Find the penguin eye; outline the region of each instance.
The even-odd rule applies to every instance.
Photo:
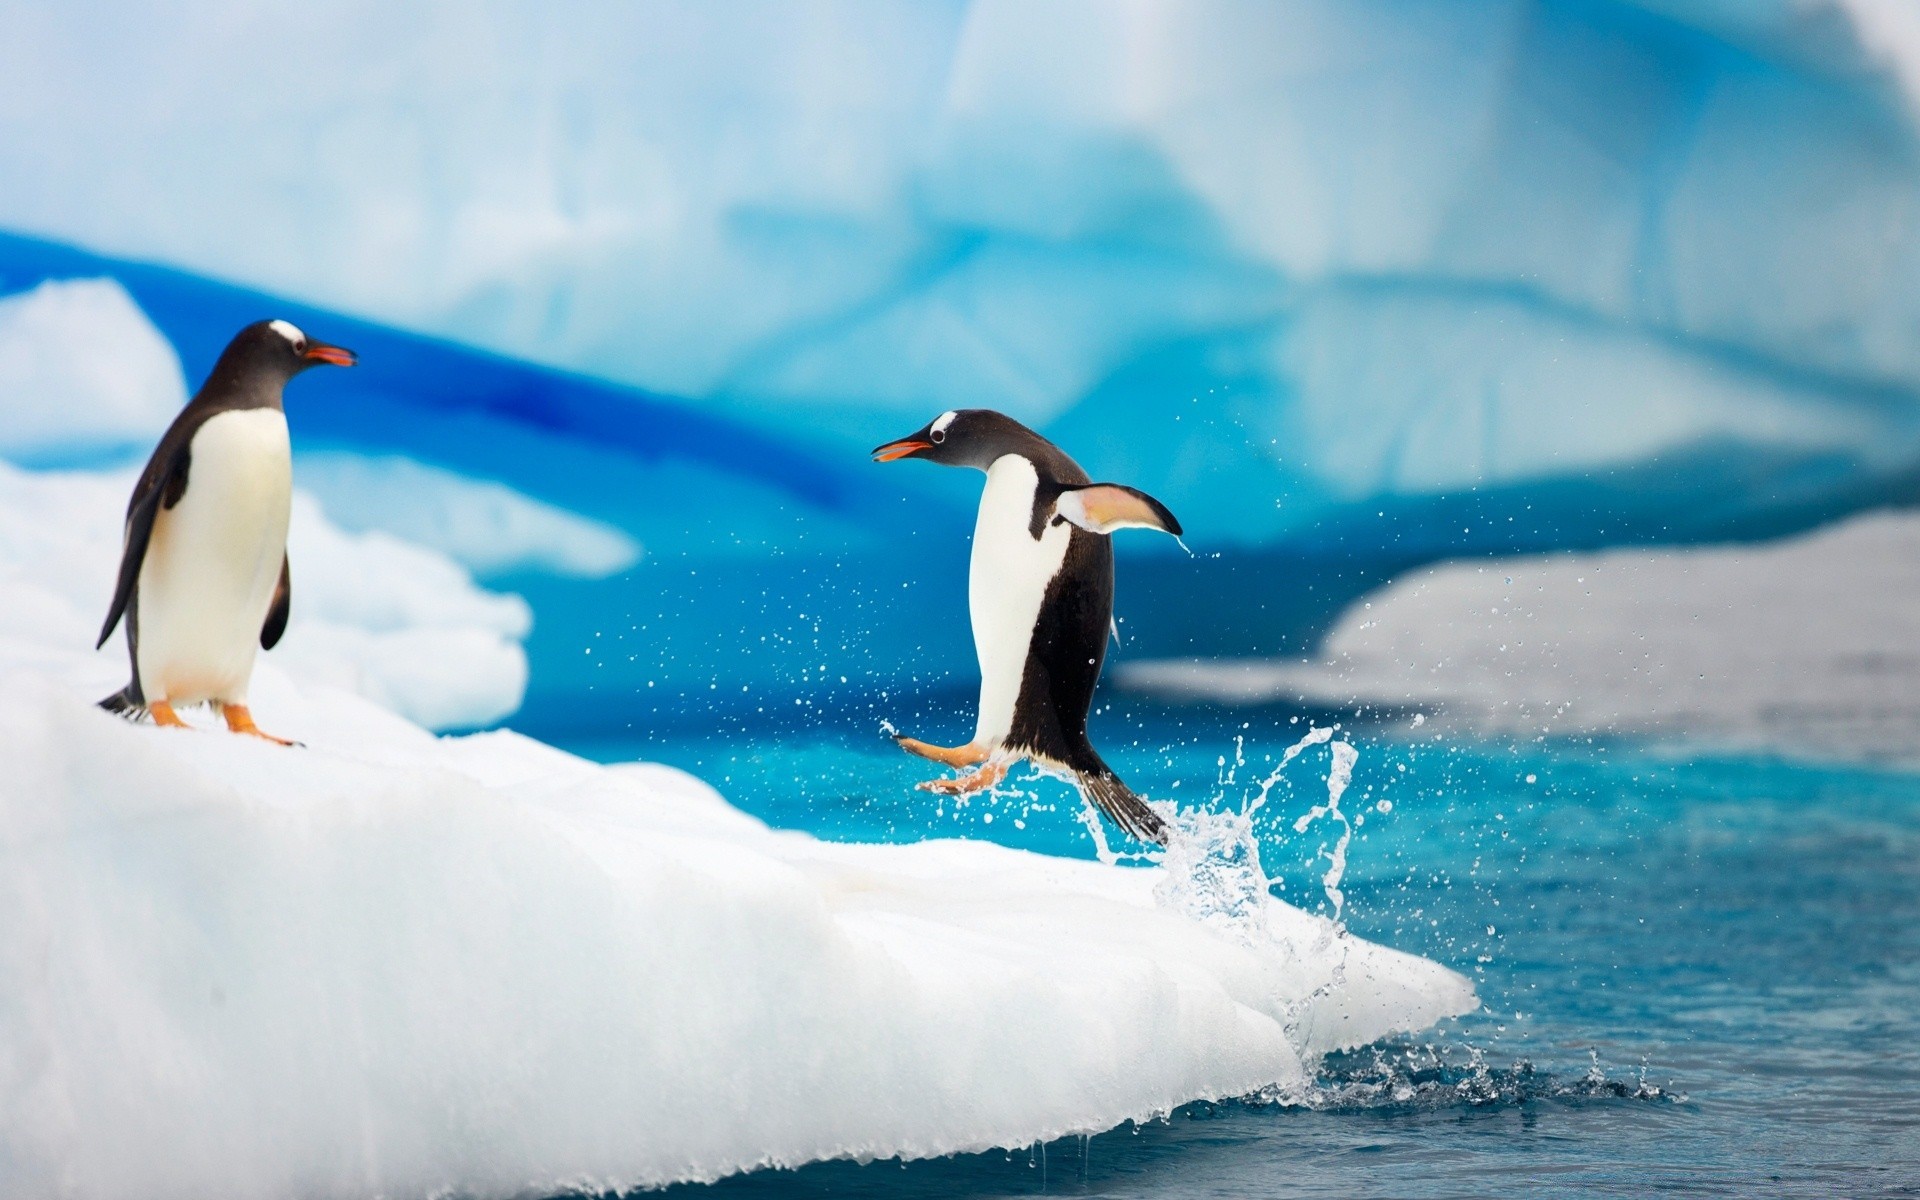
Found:
[[[946,439],[946,432],[941,429],[935,429],[930,431],[929,437],[930,441],[936,444],[943,443]]]

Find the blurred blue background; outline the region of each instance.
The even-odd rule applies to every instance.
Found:
[[[489,581],[527,595],[536,613],[524,727],[616,733],[636,723],[860,707],[882,693],[966,693],[973,681],[960,592],[975,483],[947,471],[869,465],[863,451],[953,406],[996,406],[1054,436],[1095,474],[1151,490],[1183,517],[1192,553],[1144,536],[1121,538],[1121,659],[1286,655],[1308,651],[1355,598],[1421,562],[1537,550],[1768,538],[1920,496],[1920,164],[1909,81],[1915,17],[1898,3],[1701,0],[1295,3],[620,4],[552,10],[514,5],[200,4],[183,13],[87,3],[10,11],[0,53],[0,290],[66,277],[115,277],[178,350],[190,387],[239,323],[275,311],[362,351],[365,365],[293,405],[300,451],[397,454],[511,488],[622,530],[646,550],[638,565],[603,579],[527,570]]]

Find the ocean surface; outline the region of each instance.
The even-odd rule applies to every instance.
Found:
[[[1920,1196],[1920,770],[1830,765],[1602,741],[1463,744],[1401,717],[1338,730],[1360,752],[1343,810],[1354,819],[1340,914],[1357,934],[1446,962],[1476,980],[1483,1011],[1433,1031],[1327,1060],[1307,1093],[1192,1106],[1136,1126],[1022,1149],[922,1162],[828,1163],[670,1190],[673,1197],[981,1197],[1043,1194],[1148,1197],[1462,1197],[1504,1194],[1814,1196]],[[1018,771],[1000,794],[960,804],[911,789],[932,767],[897,750],[875,729],[770,726],[721,739],[668,736],[570,745],[603,761],[643,757],[687,767],[768,822],[854,842],[970,837],[1083,858],[1097,853],[1070,788]],[[1241,810],[1313,720],[1299,711],[1145,708],[1123,701],[1096,715],[1095,743],[1140,792],[1186,805]],[[1331,911],[1325,877],[1339,826],[1323,818],[1296,833],[1295,822],[1325,800],[1329,756],[1316,746],[1287,766],[1254,818],[1274,892],[1298,906]],[[902,730],[945,743],[965,740],[966,715],[922,705]]]

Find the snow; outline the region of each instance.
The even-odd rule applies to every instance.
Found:
[[[460,661],[460,677],[416,677],[407,637],[464,630],[505,649],[526,627],[523,607],[475,590],[452,562],[385,536],[338,531],[305,499],[296,511],[294,626],[285,652],[263,655],[251,696],[263,727],[307,743],[294,751],[219,732],[132,725],[91,707],[124,678],[118,653],[88,651],[116,546],[125,475],[31,474],[0,467],[0,926],[0,1193],[78,1197],[493,1196],[609,1191],[831,1157],[938,1156],[1105,1128],[1195,1099],[1298,1090],[1315,1055],[1429,1025],[1475,1006],[1469,982],[1442,966],[1366,942],[1252,889],[1238,921],[1197,923],[1170,872],[1064,860],[968,841],[843,846],[761,826],[697,780],[663,766],[595,766],[507,731],[443,739],[328,681],[331,660],[373,695],[472,713],[497,693],[499,663]],[[379,649],[355,658],[349,628]]]
[[[310,497],[297,493],[288,548],[295,590],[289,627],[281,645],[262,659],[360,693],[432,728],[469,728],[490,725],[517,710],[526,687],[528,670],[522,643],[531,628],[531,612],[520,598],[477,588],[463,568],[441,555],[381,533],[351,534],[331,524]],[[112,592],[126,502],[137,471],[30,473],[0,464],[0,607],[0,647],[15,660],[44,664],[60,659],[50,647],[92,647]],[[122,634],[117,634],[91,661],[103,696],[126,682],[127,661]]]
[[[475,479],[406,458],[324,452],[301,455],[298,466],[302,488],[317,496],[334,522],[355,531],[380,530],[449,556],[482,579],[528,570],[590,580],[620,574],[639,562],[642,548],[621,530],[537,500],[495,481]]]
[[[0,452],[0,457],[16,461],[51,458],[88,451],[113,450],[156,439],[187,400],[180,362],[171,346],[119,284],[110,279],[47,281],[25,293],[0,298]]]
[[[1920,608],[1920,515],[1883,513],[1858,517],[1815,534],[1781,542],[1693,549],[1627,549],[1446,564],[1410,573],[1348,609],[1313,660],[1165,661],[1128,664],[1118,675],[1123,685],[1173,697],[1256,703],[1280,699],[1327,705],[1429,710],[1433,733],[1515,736],[1636,735],[1843,759],[1913,758],[1920,736]]]
[[[1920,454],[1920,339],[1920,148],[1911,91],[1920,63],[1910,6],[1891,0],[1698,0],[1381,3],[952,3],[751,9],[692,3],[584,6],[564,20],[504,3],[403,10],[359,0],[309,5],[310,35],[288,42],[277,9],[234,0],[184,16],[47,6],[16,23],[1,50],[0,225],[228,279],[425,333],[749,414],[786,433],[862,447],[945,408],[991,403],[1033,423],[1146,446],[1129,481],[1188,513],[1197,547],[1272,543],[1344,506],[1646,471],[1730,522],[1768,509],[1769,482],[1830,461],[1810,501],[1856,507],[1906,495]]]

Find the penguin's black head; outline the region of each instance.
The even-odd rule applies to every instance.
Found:
[[[315,365],[354,366],[358,358],[352,351],[310,338],[296,326],[284,320],[274,319],[256,322],[242,329],[223,352],[214,373],[247,379],[284,381]]]
[[[946,411],[916,433],[873,449],[872,458],[879,463],[911,457],[941,464],[986,470],[997,460],[1010,453],[1020,453],[1036,459],[1053,451],[1051,444],[1020,423],[996,411],[984,409]]]

